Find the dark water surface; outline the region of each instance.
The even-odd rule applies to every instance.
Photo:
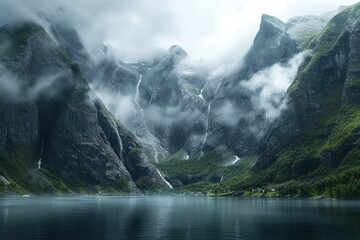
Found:
[[[74,239],[78,240],[107,239],[256,239],[353,239],[360,239],[360,201],[354,201],[261,199],[219,198],[193,197],[147,197],[143,198],[127,197],[38,197],[33,198],[0,198],[0,240],[25,239]]]

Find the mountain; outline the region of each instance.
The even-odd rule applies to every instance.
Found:
[[[356,198],[360,197],[359,162],[359,98],[358,94],[359,56],[358,40],[360,4],[342,9],[327,22],[320,31],[316,30],[315,36],[309,35],[304,46],[289,31],[289,27],[296,17],[285,24],[274,18],[264,15],[259,32],[239,71],[227,78],[223,78],[211,110],[215,112],[216,101],[230,101],[232,108],[239,107],[243,111],[233,114],[249,121],[235,126],[242,131],[237,131],[234,126],[219,130],[219,135],[224,133],[224,141],[219,141],[206,150],[210,151],[222,145],[226,145],[226,141],[235,141],[234,148],[239,158],[235,158],[226,164],[226,156],[218,156],[222,161],[214,162],[214,156],[207,155],[195,164],[195,160],[190,164],[174,162],[178,170],[173,170],[171,164],[167,163],[159,166],[172,177],[184,184],[181,188],[186,191],[200,191],[208,193],[267,196],[279,195],[328,197],[333,198]],[[296,66],[294,80],[283,96],[277,116],[270,121],[266,121],[266,113],[259,112],[255,115],[244,114],[244,109],[253,114],[257,107],[250,99],[255,97],[244,84],[250,79],[259,80],[259,76],[277,66],[285,66],[295,59],[299,52],[303,52],[302,60]],[[263,42],[277,40],[263,45],[255,43],[264,36],[268,37]],[[189,184],[189,177],[185,178],[186,173],[191,173],[193,184]],[[245,131],[252,128],[261,136],[256,139],[253,131]],[[262,54],[266,55],[251,64],[251,59],[255,59]],[[287,44],[281,43],[281,37],[288,39]],[[224,103],[218,110],[226,108]],[[258,83],[266,84],[266,79]],[[280,44],[272,49],[276,42]],[[266,54],[273,54],[268,59]],[[265,74],[269,79],[276,80]],[[278,54],[282,52],[289,55]],[[271,31],[271,34],[263,29]],[[195,166],[201,166],[200,170]],[[278,56],[288,56],[283,58]]]
[[[257,160],[250,170],[213,187],[218,191],[222,189],[230,189],[248,194],[249,189],[254,192],[270,189],[277,189],[279,195],[316,196],[339,198],[356,198],[360,197],[359,164],[359,124],[358,120],[359,108],[358,84],[359,72],[359,54],[358,41],[360,3],[347,8],[334,16],[318,34],[310,38],[308,42],[301,50],[307,49],[312,51],[311,57],[306,57],[299,69],[293,82],[287,91],[285,101],[287,106],[281,110],[280,114],[269,126],[259,144],[259,149],[255,152]]]
[[[359,163],[359,50],[359,23],[360,3],[317,16],[309,15],[294,17],[286,23],[275,17],[263,14],[257,35],[251,47],[238,65],[216,74],[203,63],[195,60],[180,46],[174,45],[167,50],[156,54],[152,59],[135,63],[126,63],[117,58],[105,45],[99,47],[96,54],[87,50],[77,31],[59,18],[41,16],[47,28],[31,23],[0,27],[0,82],[3,87],[0,92],[0,185],[7,192],[63,193],[136,192],[163,190],[175,187],[177,191],[198,191],[210,194],[255,196],[316,196],[342,198],[355,198],[360,196]]]
[[[334,170],[348,173],[357,169],[358,163],[358,133],[359,125],[358,121],[359,107],[358,85],[359,71],[359,55],[358,42],[359,20],[357,16],[360,11],[360,5],[356,4],[337,14],[327,25],[307,46],[313,50],[314,54],[303,66],[288,91],[289,107],[282,114],[267,134],[257,166],[260,170],[269,167],[277,169],[277,176],[275,180],[287,180],[316,171],[332,172]],[[336,188],[345,183],[334,181],[331,187]]]
[[[47,33],[42,26],[32,23],[22,23],[10,26],[4,26],[0,27],[1,65],[1,81],[2,87],[0,96],[0,173],[4,192],[25,193],[85,193],[130,192],[137,193],[141,190],[158,189],[168,189],[168,185],[161,174],[149,161],[145,153],[133,135],[124,128],[106,109],[102,103],[93,93],[78,64],[72,61],[69,57]]]
[[[87,71],[89,64],[89,60],[80,59],[80,65],[84,72],[90,72],[89,79],[98,79],[91,83],[95,86],[95,92],[110,94],[116,99],[127,99],[134,103],[135,112],[131,113],[128,118],[118,117],[131,132],[138,138],[140,143],[157,162],[165,161],[175,154],[177,156],[182,155],[183,159],[193,156],[202,156],[205,151],[216,150],[224,153],[229,152],[242,155],[256,152],[258,137],[266,125],[265,112],[252,114],[252,96],[257,93],[246,89],[239,82],[251,79],[252,75],[277,63],[287,63],[298,51],[297,45],[285,31],[287,25],[273,16],[263,15],[259,31],[250,50],[244,59],[244,63],[234,72],[227,73],[222,76],[212,77],[209,71],[194,60],[179,46],[174,45],[165,52],[160,54],[150,61],[131,64],[127,64],[106,55],[99,63],[92,65],[92,71]],[[70,54],[77,51],[80,40],[74,41],[65,41],[60,38],[58,42],[64,42],[64,46],[69,46],[68,42],[76,42],[70,47],[65,47]],[[118,105],[114,106],[112,101],[104,102],[113,113],[119,112]],[[67,36],[73,31],[68,31],[61,34]],[[254,133],[253,128],[260,129]],[[80,51],[76,56],[83,55]],[[230,113],[223,110],[229,109]]]
[[[238,70],[233,73],[228,74],[221,82],[218,88],[215,98],[212,103],[212,110],[214,118],[212,125],[213,130],[209,137],[208,149],[220,146],[236,153],[240,156],[255,154],[257,150],[257,145],[261,136],[267,125],[266,111],[257,111],[254,105],[253,97],[259,94],[258,90],[252,90],[245,85],[253,76],[261,70],[267,69],[277,63],[286,63],[298,52],[297,45],[289,36],[285,31],[285,23],[274,17],[267,15],[263,15],[261,21],[259,30],[250,49],[245,56],[242,64]],[[230,107],[229,112],[223,110]]]

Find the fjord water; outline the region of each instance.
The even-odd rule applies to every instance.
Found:
[[[62,197],[0,198],[0,239],[74,239],[78,240],[105,239],[359,239],[360,233],[360,201],[303,200],[269,199],[216,198],[198,197],[160,197]]]

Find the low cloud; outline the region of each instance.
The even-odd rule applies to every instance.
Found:
[[[227,125],[228,126],[235,126],[239,121],[242,116],[239,113],[239,112],[230,101],[225,101],[221,107],[216,109],[216,111],[214,111],[215,119],[216,122]]]
[[[145,110],[145,115],[149,122],[153,123],[156,125],[169,125],[179,123],[194,123],[194,120],[198,119],[201,113],[197,110],[193,110],[189,109],[186,110],[182,109],[180,105],[175,107],[165,106],[167,107],[162,107],[155,105],[151,106]]]
[[[51,74],[44,75],[38,78],[33,86],[28,90],[27,94],[28,98],[32,99],[36,99],[40,96],[50,98],[61,96],[62,92],[73,84],[72,81],[72,75],[70,70],[60,70]]]
[[[14,100],[12,101],[19,99],[21,95],[21,84],[18,78],[4,67],[4,66],[0,64],[0,98]]]
[[[100,98],[105,105],[108,110],[123,124],[128,127],[129,127],[131,123],[130,122],[133,118],[136,112],[136,106],[131,95],[123,95],[119,93],[117,93],[111,92],[103,88],[97,87],[99,86],[92,85],[91,87],[94,92],[95,92],[96,96]]]
[[[284,64],[276,64],[255,74],[247,81],[243,81],[240,83],[245,89],[252,93],[251,99],[255,112],[265,112],[267,121],[272,121],[279,116],[280,112],[285,106],[286,102],[284,100],[286,93],[288,88],[294,80],[300,66],[304,62],[305,58],[311,55],[311,51],[305,51],[294,56],[288,63]]]
[[[55,72],[51,74],[44,75],[34,80],[32,85],[28,85],[29,81],[24,79],[11,71],[7,68],[4,65],[0,64],[0,98],[8,100],[15,102],[19,102],[36,100],[40,97],[53,98],[57,97],[61,97],[61,95],[65,89],[71,87],[72,83],[72,76],[70,71],[65,71],[63,70]]]
[[[160,49],[165,49],[174,44],[180,45],[196,59],[202,58],[206,62],[215,65],[229,64],[242,58],[250,46],[259,27],[261,14],[265,13],[276,16],[284,21],[293,16],[308,14],[317,14],[337,8],[340,4],[345,5],[355,4],[358,0],[344,0],[340,2],[335,0],[320,0],[316,1],[306,0],[299,2],[284,0],[230,0],[226,1],[216,0],[211,1],[205,0],[185,0],[181,1],[167,0],[79,0],[75,1],[69,0],[56,1],[40,0],[0,0],[0,24],[7,24],[27,20],[42,22],[38,15],[40,13],[64,18],[70,24],[76,28],[88,49],[96,50],[103,42],[121,59],[127,62],[132,62],[148,58],[154,54]]]

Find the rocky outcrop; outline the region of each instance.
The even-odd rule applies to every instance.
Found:
[[[296,43],[294,41],[286,32],[286,24],[280,20],[275,17],[264,14],[261,20],[260,29],[256,36],[253,44],[248,53],[246,54],[245,59],[246,64],[244,66],[245,78],[248,77],[262,69],[270,66],[276,63],[280,63],[286,61],[296,53],[298,52]]]

